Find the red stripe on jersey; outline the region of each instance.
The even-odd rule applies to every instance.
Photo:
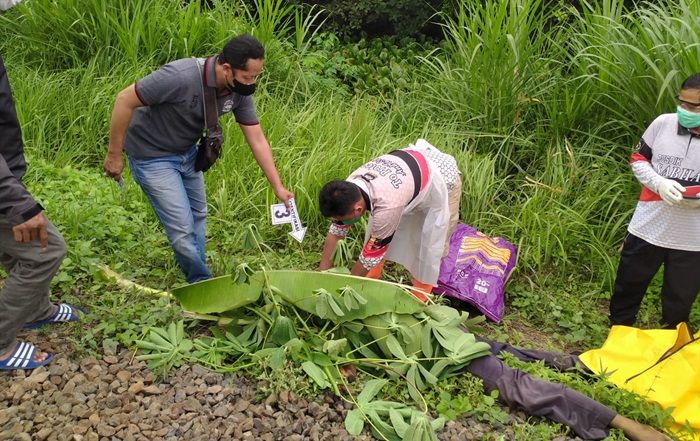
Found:
[[[420,190],[423,190],[427,184],[429,177],[429,172],[430,174],[429,167],[427,161],[424,156],[420,153],[416,151],[408,149],[403,149],[408,153],[415,159],[419,166],[421,174],[421,181]]]
[[[651,190],[646,187],[643,187],[641,192],[640,194],[639,201],[649,202],[652,201],[660,201],[662,200],[660,196]]]
[[[361,253],[363,256],[369,259],[380,257],[385,254],[388,248],[390,241],[383,240],[379,240],[375,237],[371,236],[364,246]]]
[[[648,159],[640,153],[638,152],[633,152],[630,158],[630,164],[636,162],[640,161],[649,162],[650,164],[650,160]]]

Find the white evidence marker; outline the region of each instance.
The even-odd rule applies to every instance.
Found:
[[[289,223],[292,224],[292,232],[288,233],[296,240],[300,243],[303,241],[307,228],[304,228],[299,218],[294,198],[290,198],[289,201],[290,208],[288,210],[283,203],[271,205],[271,219],[273,225],[280,225]]]

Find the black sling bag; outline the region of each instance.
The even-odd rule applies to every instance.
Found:
[[[218,116],[216,98],[216,87],[205,86],[203,70],[206,68],[197,59],[202,87],[202,99],[204,108],[205,124],[205,128],[203,134],[198,143],[198,148],[194,167],[196,171],[206,172],[216,161],[221,155],[221,150],[223,142],[223,134],[218,122]]]

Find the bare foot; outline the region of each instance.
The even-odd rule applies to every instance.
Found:
[[[0,354],[0,361],[3,361],[7,359],[13,354],[17,347],[20,343],[18,341],[17,344],[11,349],[5,352]],[[45,360],[48,356],[49,355],[45,352],[36,351],[34,355],[33,360],[36,362],[41,362]]]
[[[669,437],[647,425],[635,421],[620,415],[616,415],[613,419],[610,424],[611,427],[622,429],[626,436],[633,441],[673,441]]]

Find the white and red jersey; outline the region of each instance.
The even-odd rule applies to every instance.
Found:
[[[374,159],[352,172],[346,180],[359,186],[371,215],[366,241],[361,253],[359,260],[366,269],[370,269],[379,263],[385,256],[406,211],[415,199],[419,205],[425,204],[427,209],[429,202],[421,202],[422,193],[429,191],[428,185],[434,173],[438,173],[447,190],[452,189],[460,177],[455,158],[432,147],[426,148],[418,141],[416,146],[394,151]],[[334,235],[344,237],[352,226],[338,223],[331,223],[330,233]],[[421,239],[415,237],[417,254]],[[415,233],[420,236],[420,232]]]
[[[671,206],[664,202],[657,193],[658,182],[663,178],[675,180],[687,189],[683,196],[694,196],[700,192],[700,138],[679,125],[676,113],[659,115],[646,130],[631,156],[631,167],[635,176],[643,186],[636,209],[628,228],[629,232],[656,246],[687,251],[700,251],[700,209],[681,205]]]

